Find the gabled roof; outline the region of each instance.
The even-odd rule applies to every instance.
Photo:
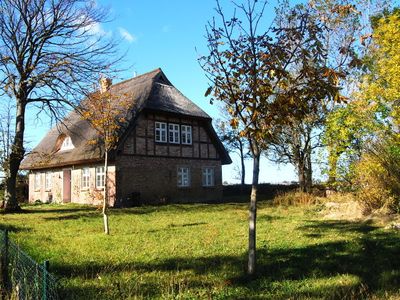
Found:
[[[131,107],[131,112],[129,115],[128,123],[133,123],[136,117],[142,110],[146,109],[204,119],[207,127],[214,139],[223,164],[232,162],[227,153],[212,127],[210,116],[191,101],[172,85],[160,68],[152,71],[125,81],[120,82],[111,86],[110,89],[111,93],[123,97],[130,97]],[[85,120],[81,116],[77,111],[72,111],[61,123],[51,129],[38,145],[26,157],[21,164],[21,169],[41,169],[65,166],[83,163],[97,162],[103,159],[103,149],[88,141],[97,139],[97,131]],[[70,136],[74,147],[73,149],[62,151],[58,151],[62,140],[66,136]]]

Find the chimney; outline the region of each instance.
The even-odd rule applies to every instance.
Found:
[[[108,91],[112,84],[112,80],[109,78],[103,77],[101,78],[100,79],[100,93],[104,93],[104,92]]]

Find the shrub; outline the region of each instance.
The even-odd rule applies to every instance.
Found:
[[[392,138],[382,142],[376,142],[370,146],[366,154],[364,154],[356,166],[356,183],[358,187],[357,196],[364,208],[366,213],[379,209],[384,210],[391,213],[400,211],[400,145],[398,139]]]
[[[303,192],[295,191],[297,192],[291,191],[293,192],[279,193],[273,200],[273,204],[276,205],[289,206],[310,205],[317,204],[318,200],[316,196],[312,194]]]

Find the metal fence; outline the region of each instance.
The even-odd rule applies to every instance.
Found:
[[[44,300],[59,299],[58,292],[58,283],[56,278],[48,272],[49,263],[46,260],[42,265],[36,262],[23,251],[21,250],[19,246],[9,239],[7,230],[0,230],[0,260],[1,290],[4,298],[23,300],[28,299],[40,299]]]

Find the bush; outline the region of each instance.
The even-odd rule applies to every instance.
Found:
[[[317,197],[315,195],[308,193],[302,192],[296,191],[298,192],[291,191],[293,192],[279,193],[273,200],[273,204],[275,205],[292,206],[307,205],[311,205],[316,204],[319,202]]]
[[[377,142],[370,146],[366,154],[364,154],[356,166],[356,182],[358,189],[357,194],[358,198],[365,209],[365,213],[369,213],[374,210],[380,209],[389,213],[400,212],[400,145],[398,139],[392,138],[384,142]]]

